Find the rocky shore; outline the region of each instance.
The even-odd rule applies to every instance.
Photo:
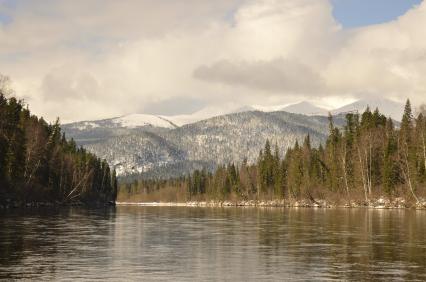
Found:
[[[324,200],[314,200],[316,201],[308,200],[280,200],[258,201],[254,200],[240,201],[191,201],[180,203],[154,202],[136,203],[138,202],[117,202],[116,205],[128,205],[151,206],[174,206],[197,207],[293,207],[316,208],[363,208],[386,209],[426,209],[426,199],[419,199],[419,203],[411,203],[402,198],[389,199],[382,197],[368,201],[352,201],[342,204]]]

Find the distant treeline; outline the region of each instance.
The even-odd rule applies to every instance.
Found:
[[[241,165],[232,164],[218,167],[213,174],[205,170],[195,171],[186,177],[179,179],[155,181],[143,180],[122,184],[120,190],[120,199],[159,200],[181,199],[192,200],[245,200],[254,199],[261,200],[284,199],[330,199],[339,201],[355,200],[366,201],[379,196],[396,197],[400,196],[418,202],[420,197],[426,196],[426,129],[425,108],[421,108],[420,114],[414,117],[409,100],[407,101],[401,123],[396,126],[391,118],[387,118],[376,110],[372,112],[368,107],[363,114],[351,113],[346,114],[346,125],[340,129],[334,126],[332,116],[329,117],[329,135],[326,143],[316,148],[311,147],[311,137],[307,136],[302,144],[296,143],[293,148],[286,151],[282,159],[277,146],[272,149],[269,140],[260,152],[257,163],[250,165],[245,161]]]
[[[27,203],[45,202],[50,203],[69,203],[78,201],[88,203],[105,203],[111,201],[115,201],[117,188],[117,180],[115,176],[115,172],[111,172],[108,164],[82,149],[77,147],[73,140],[67,141],[64,134],[62,134],[58,121],[54,124],[49,124],[41,118],[32,115],[22,102],[13,97],[7,98],[7,89],[1,86],[5,78],[0,76],[0,205],[21,205]]]

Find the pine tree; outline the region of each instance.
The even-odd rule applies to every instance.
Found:
[[[401,134],[405,134],[408,139],[410,136],[409,131],[413,130],[412,129],[413,115],[411,105],[411,103],[409,99],[407,99],[404,109],[404,111],[401,123]]]

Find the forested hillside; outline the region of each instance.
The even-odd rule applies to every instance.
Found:
[[[26,204],[47,203],[73,203],[77,202],[90,203],[105,203],[116,200],[117,183],[115,172],[111,172],[107,162],[101,160],[84,149],[77,147],[74,141],[67,141],[58,123],[49,124],[41,118],[32,115],[22,102],[13,97],[7,98],[8,92],[0,86],[0,206],[18,206]]]
[[[245,157],[250,165],[256,161],[259,150],[264,146],[267,139],[276,142],[282,152],[294,145],[296,140],[302,141],[305,135],[310,134],[312,143],[316,145],[325,141],[327,134],[327,117],[321,116],[309,116],[289,113],[281,111],[277,112],[248,111],[219,116],[175,128],[159,128],[154,126],[126,127],[120,122],[108,120],[75,123],[63,126],[68,137],[72,137],[89,151],[107,160],[110,165],[115,167],[119,176],[126,176],[150,178],[164,178],[171,175],[179,177],[197,169],[201,169],[203,164],[211,168],[231,162],[241,163]],[[339,115],[334,117],[336,125],[343,126],[344,116]]]
[[[284,158],[280,158],[279,148],[267,141],[264,149],[260,151],[256,164],[250,165],[244,162],[238,167],[233,163],[220,167],[213,173],[203,170],[197,171],[185,178],[163,181],[136,181],[131,184],[123,184],[120,189],[120,196],[124,199],[135,197],[141,200],[166,200],[175,199],[198,200],[303,200],[307,200],[314,203],[321,199],[345,202],[356,201],[360,203],[368,203],[372,200],[382,197],[389,199],[398,198],[404,206],[408,202],[424,205],[426,193],[426,130],[425,107],[415,118],[409,101],[407,101],[400,128],[396,128],[392,119],[386,117],[377,110],[372,112],[369,108],[362,114],[350,113],[346,115],[346,124],[341,130],[334,125],[332,117],[329,117],[329,136],[324,144],[317,146],[311,145],[311,138],[308,134],[302,143],[296,142],[295,146],[286,151]]]

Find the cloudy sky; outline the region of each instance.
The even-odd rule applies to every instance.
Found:
[[[129,113],[148,113],[170,115],[190,113],[203,109],[218,109],[224,111],[233,107],[248,105],[272,106],[307,100],[331,107],[359,98],[372,97],[388,97],[399,101],[409,97],[417,104],[426,99],[426,3],[419,0],[185,0],[48,0],[42,1],[0,0],[0,72],[12,79],[16,95],[26,100],[34,112],[51,120],[59,116],[63,122],[118,116]]]

